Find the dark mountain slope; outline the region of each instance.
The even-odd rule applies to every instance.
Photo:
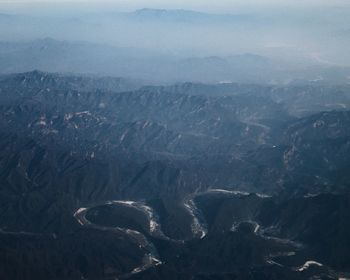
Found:
[[[75,77],[33,71],[26,73],[2,76],[0,80],[0,225],[2,240],[0,257],[10,268],[0,267],[2,278],[21,279],[105,279],[118,277],[136,279],[255,279],[308,279],[313,276],[322,279],[337,279],[340,271],[349,271],[348,256],[348,197],[349,189],[348,150],[350,119],[347,105],[340,110],[314,113],[325,109],[333,93],[336,101],[346,104],[348,93],[346,85],[338,95],[339,87],[285,88],[254,85],[219,85],[187,84],[157,87],[141,87],[125,79]],[[312,105],[316,90],[327,92],[316,107]],[[248,195],[242,191],[275,195],[271,199],[263,195]],[[294,93],[295,101],[286,96],[284,91]],[[307,264],[311,259],[324,265]],[[303,110],[302,119],[297,113]],[[124,202],[122,207],[115,201]]]

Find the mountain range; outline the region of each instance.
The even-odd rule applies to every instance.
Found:
[[[166,84],[186,82],[219,83],[230,83],[234,82],[243,83],[276,84],[344,84],[348,83],[349,68],[324,65],[305,66],[297,68],[285,61],[277,61],[268,57],[249,53],[222,57],[218,56],[189,56],[162,54],[147,49],[115,47],[101,44],[94,44],[83,42],[58,41],[50,38],[26,42],[0,42],[0,73],[7,73],[21,72],[37,70],[56,72],[97,75],[102,76],[125,77],[136,80],[140,80],[147,84]]]
[[[0,277],[4,279],[152,279],[337,279],[349,277],[349,173],[350,93],[348,85],[293,85],[211,84],[184,83],[162,86],[148,85],[129,79],[32,71],[0,76],[0,260]]]

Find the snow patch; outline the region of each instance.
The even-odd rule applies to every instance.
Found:
[[[234,191],[222,189],[211,189],[207,191],[209,192],[222,193],[227,194],[240,195],[244,196],[248,196],[250,193],[242,191]]]
[[[196,207],[193,201],[193,200],[192,201],[191,199],[185,202],[184,203],[185,208],[186,208],[192,217],[192,220],[191,229],[194,235],[200,235],[200,239],[203,239],[206,235],[206,231],[199,221],[195,213],[196,211]]]
[[[98,105],[99,109],[100,107],[101,109],[106,108],[106,104],[102,102]]]
[[[272,260],[267,260],[266,262],[271,265],[276,265],[280,267],[282,267],[284,266]]]
[[[247,221],[242,221],[234,223],[233,224],[230,230],[230,231],[235,232],[236,232],[241,224],[242,223],[248,223],[253,225],[254,227],[254,234],[258,234],[261,227],[258,223],[254,221],[249,220]]]
[[[315,261],[307,261],[303,266],[298,269],[298,271],[302,272],[302,271],[306,270],[311,266],[316,266],[320,267],[324,266],[320,263]]]
[[[256,193],[254,194],[260,198],[271,198],[272,196],[266,194]]]

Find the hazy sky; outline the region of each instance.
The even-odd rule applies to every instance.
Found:
[[[47,4],[66,5],[74,3],[78,4],[82,7],[87,5],[85,4],[101,7],[99,8],[113,6],[125,9],[130,9],[144,7],[167,8],[185,8],[203,10],[212,10],[224,12],[227,11],[233,11],[237,8],[242,7],[252,8],[264,6],[273,6],[277,7],[290,6],[303,8],[308,6],[315,7],[327,7],[331,6],[338,7],[350,7],[350,0],[215,0],[217,1],[209,0],[111,0],[107,1],[95,0],[0,0],[0,7],[12,6],[16,5],[17,6],[32,4],[37,5]]]
[[[214,13],[250,14],[273,13],[277,14],[286,13],[290,13],[293,9],[295,15],[301,14],[309,11],[311,12],[318,11],[320,16],[327,14],[330,8],[342,10],[350,10],[350,0],[214,0],[120,0],[0,0],[0,13],[15,13],[37,15],[46,15],[48,16],[63,15],[67,16],[98,12],[121,11],[131,11],[143,8],[178,9],[183,9]]]
[[[211,0],[166,0],[168,1],[162,0],[112,0],[107,1],[95,0],[0,0],[0,3],[11,2],[51,2],[55,3],[70,2],[100,2],[127,3],[136,3],[145,5],[160,4],[168,3],[181,5],[188,4],[207,4],[209,5],[213,3],[213,1]],[[333,1],[325,0],[218,0],[214,2],[222,4],[230,6],[239,3],[269,4],[277,4],[300,5],[310,4],[315,5],[344,5],[348,4],[349,0],[331,0]]]
[[[6,13],[39,16],[45,18],[47,24],[37,23],[27,24],[27,22],[15,27],[13,23],[0,29],[0,40],[15,41],[13,40],[50,37],[60,40],[78,40],[110,44],[125,47],[140,47],[173,51],[183,50],[190,51],[201,49],[214,55],[249,52],[263,54],[274,52],[276,48],[285,49],[282,55],[298,52],[314,57],[320,61],[345,62],[350,63],[350,55],[348,50],[350,45],[350,0],[195,0],[65,0],[0,0],[0,13]],[[108,17],[115,12],[136,10],[143,8],[170,9],[184,9],[215,13],[245,14],[251,20],[234,26],[210,26],[176,24],[126,23],[115,22],[115,17]],[[49,21],[54,18],[61,20],[62,16],[64,20],[58,24]]]

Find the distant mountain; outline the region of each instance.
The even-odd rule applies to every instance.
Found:
[[[2,61],[0,72],[7,73],[28,71],[36,69],[55,72],[70,72],[96,74],[103,74],[147,80],[153,82],[192,81],[204,81],[217,82],[225,80],[236,81],[247,81],[260,79],[257,72],[272,66],[268,59],[260,56],[252,55],[232,56],[227,58],[213,57],[200,57],[188,58],[160,55],[141,49],[130,49],[78,42],[73,43],[45,38],[45,39],[24,43],[0,43],[0,61]]]
[[[32,89],[41,88],[53,90],[77,90],[85,92],[92,92],[100,90],[111,92],[121,92],[135,90],[143,86],[141,83],[137,81],[120,78],[105,77],[87,76],[89,75],[81,76],[77,76],[65,74],[55,74],[34,70],[35,71],[18,74],[11,74],[0,76],[0,83],[6,81],[6,87],[11,87],[18,88],[22,87],[26,89],[30,88]]]
[[[7,21],[13,21],[18,20],[22,18],[23,18],[23,16],[10,14],[2,13],[0,13],[0,21],[3,23]]]
[[[14,16],[8,14],[0,13],[0,17],[1,21],[3,19],[8,19],[14,17]]]
[[[169,83],[189,81],[194,82],[216,83],[225,82],[256,83],[290,83],[302,75],[306,77],[317,77],[324,74],[328,68],[315,68],[294,70],[287,65],[259,55],[251,54],[234,55],[225,57],[213,56],[179,56],[165,53],[161,54],[149,50],[133,48],[125,48],[80,42],[59,41],[49,38],[26,42],[0,42],[0,73],[9,73],[31,71],[36,69],[53,72],[80,73],[104,75],[144,80],[150,83]],[[298,84],[333,83],[347,83],[347,68],[337,68],[337,72],[324,81],[312,82],[305,79]]]
[[[174,22],[201,23],[199,22],[215,23],[224,22],[229,23],[240,22],[257,21],[257,18],[247,15],[220,14],[216,14],[204,13],[196,11],[186,10],[181,9],[177,10],[155,9],[148,8],[144,8],[131,13],[131,16],[137,19],[146,20],[150,20],[170,22]]]
[[[144,8],[135,11],[134,14],[140,16],[149,16],[154,17],[152,16],[160,17],[170,15],[176,15],[180,17],[183,16],[188,16],[190,17],[195,16],[193,17],[199,16],[203,16],[208,15],[200,12],[185,10],[182,9],[178,10],[155,9],[148,8]]]

